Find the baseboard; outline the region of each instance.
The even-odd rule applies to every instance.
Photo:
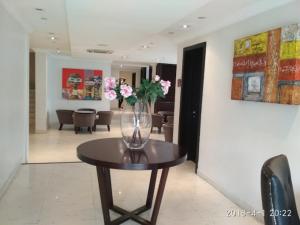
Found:
[[[211,185],[218,191],[228,199],[238,206],[239,207],[247,212],[251,212],[258,211],[258,209],[255,209],[246,203],[235,197],[231,194],[229,193],[217,184],[207,176],[198,170],[197,173],[201,178]],[[262,214],[257,214],[254,218],[254,216],[252,217],[258,221],[258,222],[262,223],[264,222],[264,218]]]
[[[14,179],[20,168],[22,164],[22,160],[23,161],[22,159],[18,164],[19,165],[15,167],[17,168],[14,169],[9,177],[2,187],[0,187],[0,201],[1,199],[4,195],[8,189],[10,185]]]

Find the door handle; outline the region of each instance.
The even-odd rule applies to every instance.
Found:
[[[192,110],[192,117],[195,118],[196,118],[197,114],[198,113],[194,110],[193,112]]]

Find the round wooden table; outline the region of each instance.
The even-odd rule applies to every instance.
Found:
[[[80,160],[89,164],[96,166],[104,221],[105,225],[117,225],[131,219],[140,224],[147,225],[155,225],[159,211],[168,174],[169,168],[178,165],[185,161],[186,157],[186,151],[174,144],[156,140],[149,140],[149,141],[143,150],[136,151],[127,149],[121,138],[109,138],[105,139],[94,140],[84,143],[77,147],[77,155]],[[147,200],[145,205],[130,212],[117,206],[113,202],[110,169],[137,170],[152,170],[148,190]],[[153,198],[157,176],[158,169],[162,169],[162,171],[157,194],[151,218],[150,222],[138,215],[148,210],[152,207]],[[109,209],[121,215],[120,217],[112,221],[110,218]]]

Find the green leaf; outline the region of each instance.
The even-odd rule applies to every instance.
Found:
[[[133,95],[130,96],[125,99],[128,104],[132,106],[137,102],[137,98]]]
[[[155,102],[156,101],[158,97],[164,98],[163,89],[162,91],[161,84],[158,82],[154,82],[144,79],[141,83],[140,88],[136,90],[136,97],[139,99],[144,99],[146,102],[150,100],[153,102]]]

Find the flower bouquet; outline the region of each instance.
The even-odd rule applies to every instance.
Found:
[[[164,97],[168,92],[171,85],[170,81],[161,80],[157,74],[152,81],[143,80],[139,88],[134,89],[130,85],[126,84],[117,83],[114,77],[109,77],[104,79],[105,91],[105,97],[110,100],[120,99],[124,98],[127,104],[126,110],[122,112],[121,119],[121,129],[124,142],[128,148],[133,149],[140,149],[144,147],[147,142],[149,138],[152,124],[150,108],[148,102],[154,102],[160,97]]]

